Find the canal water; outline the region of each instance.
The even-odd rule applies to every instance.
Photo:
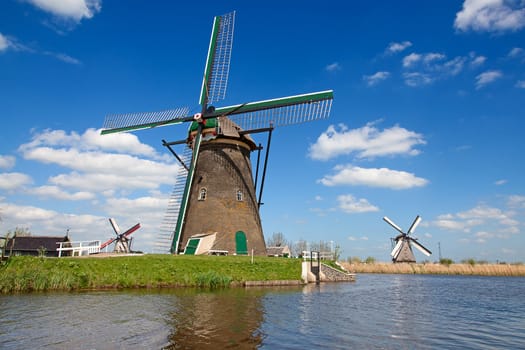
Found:
[[[73,293],[40,293],[0,296],[0,349],[274,349],[525,349],[525,278],[515,277],[436,276],[430,275],[387,275],[359,274],[356,282],[273,288],[234,288],[216,291],[188,289],[108,291]]]

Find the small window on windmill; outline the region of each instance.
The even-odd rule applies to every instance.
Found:
[[[200,201],[204,201],[206,199],[207,193],[207,189],[205,188],[201,188],[199,192],[199,195],[198,200]]]
[[[237,201],[243,201],[243,192],[241,190],[237,190],[236,197],[237,197]]]

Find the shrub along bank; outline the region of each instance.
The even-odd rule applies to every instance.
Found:
[[[290,280],[301,280],[301,260],[265,257],[254,257],[253,264],[250,256],[211,256],[153,255],[105,257],[51,258],[20,256],[9,258],[0,268],[0,293],[58,290],[80,290],[118,288],[200,287],[211,288],[219,288],[251,281]]]

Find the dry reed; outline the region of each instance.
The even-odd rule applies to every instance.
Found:
[[[395,274],[434,274],[457,275],[503,276],[525,276],[525,265],[499,264],[455,264],[447,265],[431,263],[424,264],[398,263],[381,263],[365,264],[367,263],[353,264],[343,262],[342,265],[351,272],[356,273],[372,273]]]

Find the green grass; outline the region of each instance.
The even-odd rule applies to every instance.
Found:
[[[220,256],[145,255],[135,256],[96,258],[91,257],[77,258],[45,258],[20,256],[11,258],[0,267],[0,293],[57,290],[74,290],[116,288],[200,287],[205,288],[221,288],[228,287],[232,284],[241,284],[246,281],[291,280],[299,280],[301,276],[301,260],[263,257],[255,257],[253,265],[249,256]]]

